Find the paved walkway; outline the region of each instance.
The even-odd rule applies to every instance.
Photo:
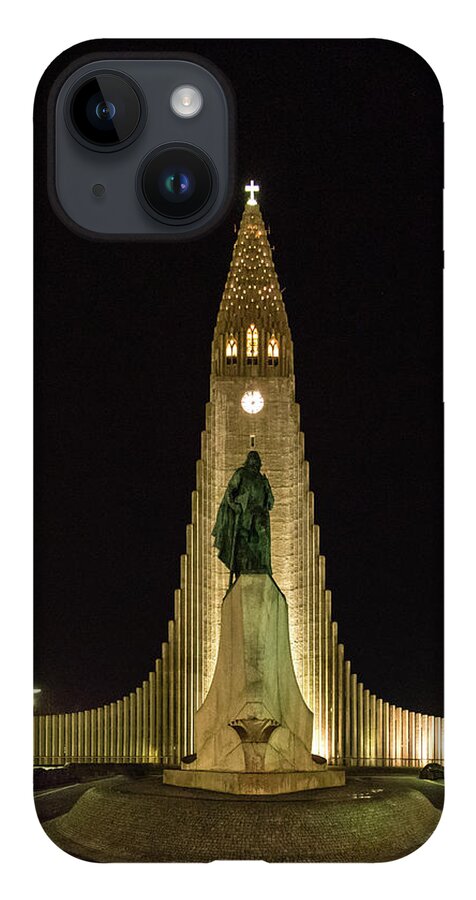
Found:
[[[158,861],[207,862],[217,859],[261,859],[271,862],[303,862],[384,861],[398,858],[414,851],[426,841],[438,824],[443,803],[444,785],[405,775],[347,776],[347,786],[283,796],[250,798],[184,789],[162,784],[158,778],[129,779],[122,777],[88,787],[68,812],[43,822],[44,830],[57,845],[74,856],[91,861]],[[37,800],[39,816],[44,819],[49,817],[46,796]],[[61,803],[59,793],[51,796]]]

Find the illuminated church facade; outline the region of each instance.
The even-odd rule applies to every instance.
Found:
[[[194,714],[205,698],[213,676],[219,644],[221,604],[228,586],[229,573],[217,557],[211,536],[216,514],[230,477],[252,448],[259,452],[276,500],[271,516],[272,574],[288,602],[291,649],[296,675],[304,699],[314,716],[312,751],[335,765],[421,766],[430,761],[443,761],[443,719],[420,712],[402,709],[370,692],[352,669],[332,616],[331,592],[326,588],[325,559],[320,553],[319,528],[315,522],[314,503],[295,393],[292,338],[265,225],[255,196],[259,188],[251,182],[219,310],[212,345],[210,392],[192,500],[191,521],[186,530],[186,552],[181,556],[180,587],[175,591],[173,620],[169,622],[168,641],[162,644],[161,655],[143,683],[122,698],[95,709],[35,717],[35,764],[59,764],[65,762],[132,762],[178,764],[183,757],[194,753]]]

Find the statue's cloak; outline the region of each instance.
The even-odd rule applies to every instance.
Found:
[[[241,571],[266,572],[271,573],[270,533],[269,510],[273,508],[274,499],[267,477],[246,465],[237,469],[230,480],[219,508],[212,534],[215,539],[214,545],[218,550],[218,557],[230,570],[237,574]]]
[[[235,515],[225,495],[220,505],[212,534],[215,539],[214,545],[218,550],[218,557],[230,570],[232,562]]]

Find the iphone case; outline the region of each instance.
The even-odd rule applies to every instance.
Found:
[[[442,666],[442,98],[436,75],[415,51],[387,40],[96,40],[70,48],[42,76],[35,103],[36,534],[34,773],[36,806],[41,825],[53,841],[73,856],[96,861],[199,861],[228,858],[280,861],[380,861],[401,857],[423,844],[439,822],[443,749]],[[54,196],[54,103],[64,79],[86,61],[176,54],[209,60],[228,81],[236,103],[233,202],[220,226],[190,241],[97,239],[68,226]],[[260,476],[249,472],[258,453]],[[230,557],[239,576],[230,583]]]

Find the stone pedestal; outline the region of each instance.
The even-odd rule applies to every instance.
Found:
[[[265,574],[240,576],[223,600],[220,643],[215,673],[207,697],[195,716],[196,759],[177,770],[165,770],[164,783],[243,794],[284,793],[345,783],[344,770],[328,769],[325,761],[316,762],[311,755],[313,715],[303,700],[294,672],[289,640],[287,602],[273,579]]]

